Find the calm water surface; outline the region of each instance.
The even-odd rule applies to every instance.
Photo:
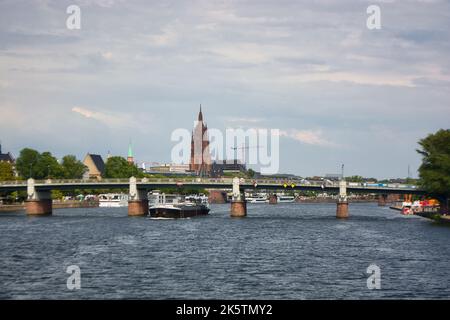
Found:
[[[398,212],[372,204],[350,204],[350,219],[344,221],[335,219],[336,204],[279,204],[275,206],[261,204],[249,205],[247,219],[230,219],[229,205],[213,205],[211,216],[190,219],[160,220],[127,217],[127,208],[57,209],[51,217],[30,218],[23,213],[0,214],[0,298],[11,299],[61,298],[66,299],[132,298],[143,299],[187,298],[200,299],[290,299],[427,298],[450,298],[450,228],[437,225],[421,217],[401,216]],[[69,291],[66,286],[67,276],[66,267],[77,264],[81,269],[81,290]],[[366,268],[374,262],[381,268],[381,290],[368,290]]]

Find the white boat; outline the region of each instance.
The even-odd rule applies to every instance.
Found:
[[[120,193],[115,194],[111,193],[109,194],[100,194],[99,197],[99,207],[124,207],[128,206],[128,195],[124,194],[118,194]]]
[[[209,205],[209,201],[207,196],[203,194],[197,194],[199,195],[194,194],[196,195],[191,195],[185,196],[185,201],[187,202],[200,203],[205,205]]]
[[[148,193],[149,207],[155,206],[158,205],[167,205],[178,204],[184,202],[181,196],[179,195],[173,194],[169,194],[161,193],[157,191],[158,192],[152,192]]]
[[[277,195],[277,202],[280,203],[290,203],[295,201],[295,197],[290,195]]]
[[[246,202],[249,203],[268,203],[269,201],[267,194],[252,194],[246,197]]]

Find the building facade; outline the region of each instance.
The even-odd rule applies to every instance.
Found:
[[[105,164],[101,156],[99,155],[94,154],[90,154],[88,153],[85,158],[84,157],[83,163],[88,169],[88,170],[85,175],[84,178],[101,180],[103,173],[104,175],[105,168]]]
[[[151,166],[146,169],[145,172],[150,174],[154,173],[169,174],[187,174],[189,173],[190,165],[188,164],[178,164],[166,163],[164,164],[160,164]]]
[[[227,173],[237,173],[246,172],[246,168],[245,164],[236,159],[232,160],[222,160],[214,161],[211,168],[211,176],[218,177],[220,177]]]

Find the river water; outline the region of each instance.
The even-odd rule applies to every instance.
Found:
[[[0,299],[79,299],[127,298],[142,299],[331,299],[450,298],[450,228],[416,216],[402,216],[398,212],[372,204],[350,204],[350,219],[338,221],[335,217],[336,204],[292,204],[273,205],[257,204],[248,206],[248,217],[243,219],[229,218],[229,205],[213,205],[210,216],[189,219],[161,220],[127,217],[127,208],[59,209],[50,217],[29,218],[23,213],[0,214]],[[367,267],[375,263],[380,269],[381,289],[369,290],[367,286]],[[68,278],[67,266],[77,265],[81,272],[81,289],[69,290],[66,283]]]

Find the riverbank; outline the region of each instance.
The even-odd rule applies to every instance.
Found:
[[[295,202],[300,203],[336,203],[337,200],[336,199],[328,198],[313,198],[303,199],[297,198],[295,201]],[[351,203],[371,203],[376,202],[379,200],[375,199],[349,199],[348,202]]]
[[[74,208],[94,208],[99,206],[99,205],[98,201],[83,201],[69,200],[67,201],[53,201],[53,209]],[[19,204],[4,205],[0,205],[0,213],[5,212],[16,212],[25,210],[25,203],[17,203]]]
[[[438,213],[424,212],[420,212],[422,213],[416,213],[416,215],[430,219],[438,223],[440,223],[450,225],[450,216],[448,215],[442,215]]]
[[[441,223],[450,224],[450,216],[448,215],[441,215],[434,218],[436,219],[436,220]]]
[[[436,211],[434,210],[424,209],[421,211],[416,211],[415,210],[414,215],[429,219],[439,223],[446,224],[450,224],[450,216],[448,215],[443,215]],[[396,206],[390,206],[390,210],[391,209],[398,211],[402,211],[402,207]]]

